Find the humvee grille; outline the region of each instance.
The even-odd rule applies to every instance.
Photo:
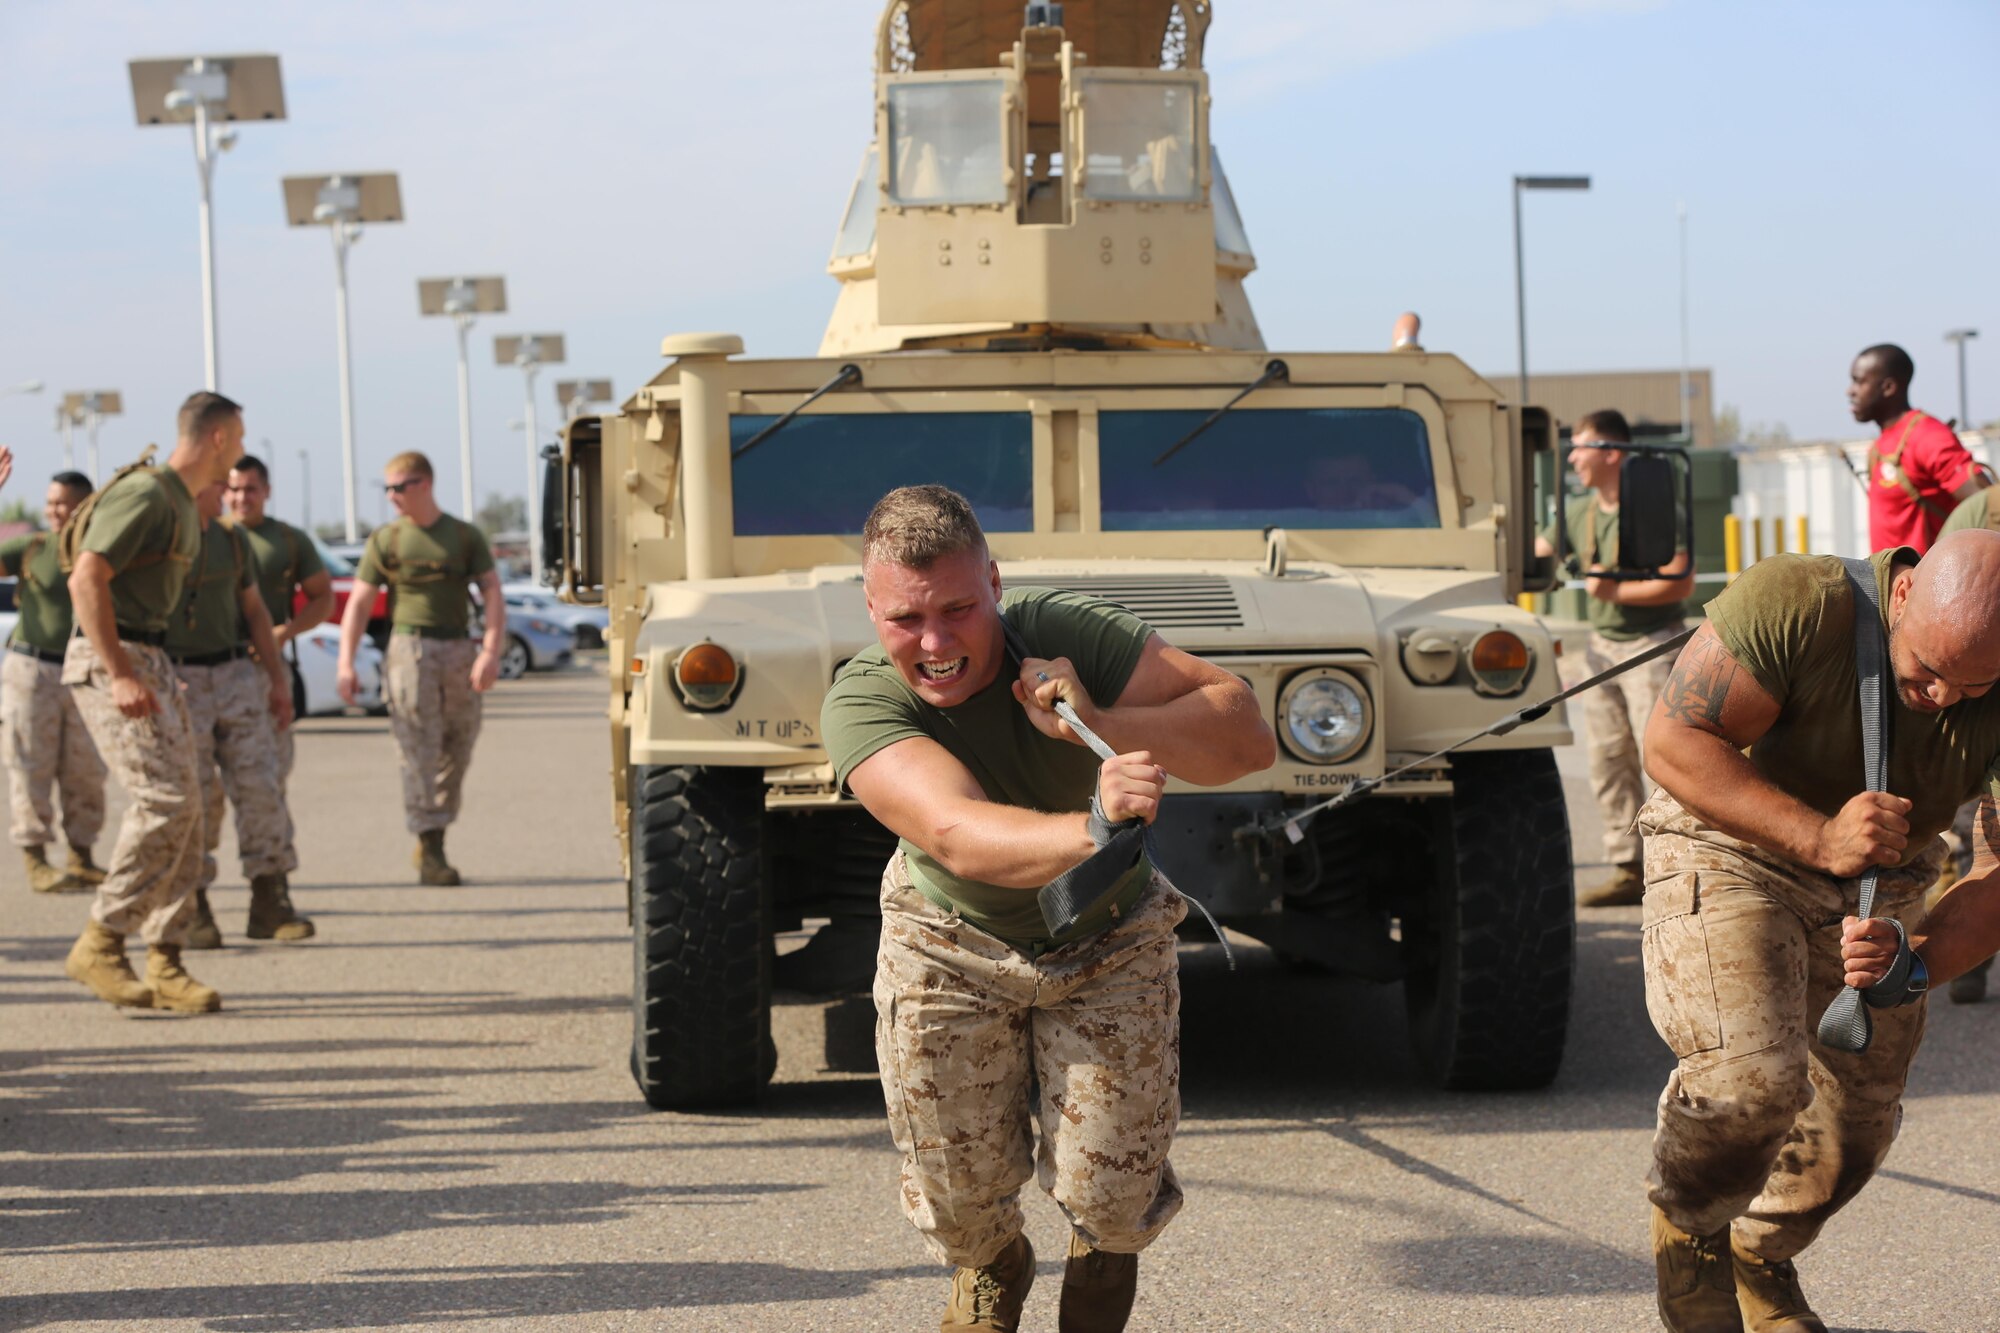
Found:
[[[1043,584],[1097,597],[1120,605],[1158,629],[1193,628],[1241,628],[1244,624],[1242,612],[1229,579],[1212,575],[1132,575],[1074,576],[1036,581]]]

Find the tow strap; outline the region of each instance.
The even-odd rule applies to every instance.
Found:
[[[1855,643],[1865,791],[1886,792],[1889,736],[1880,596],[1875,570],[1868,560],[1842,558],[1854,595]],[[1873,1025],[1863,991],[1846,986],[1837,994],[1820,1019],[1817,1034],[1819,1041],[1830,1048],[1856,1054],[1866,1051],[1872,1039]],[[1870,865],[1860,881],[1856,914],[1862,921],[1871,917],[1880,869]],[[1908,953],[1907,936],[1903,937],[1903,952]]]
[[[1234,970],[1234,957],[1224,931],[1205,905],[1173,884],[1159,861],[1151,825],[1135,819],[1109,826],[1110,835],[1091,856],[1044,885],[1036,895],[1045,924],[1053,936],[1062,936],[1113,894],[1144,853],[1161,882],[1202,914],[1221,944],[1230,970]],[[1118,754],[1086,725],[1068,702],[1058,698],[1053,710],[1099,758],[1108,762]],[[1033,655],[1016,629],[1002,616],[1001,621],[1008,648],[1019,664]]]

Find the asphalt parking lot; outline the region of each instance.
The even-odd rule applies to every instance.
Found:
[[[626,1071],[630,954],[607,798],[602,676],[590,666],[514,682],[494,694],[451,853],[469,879],[460,889],[415,887],[386,719],[318,719],[302,725],[294,796],[303,860],[294,895],[322,932],[309,946],[243,945],[245,893],[226,844],[217,910],[231,948],[189,959],[228,1007],[205,1019],[110,1011],[60,975],[88,899],[31,896],[10,856],[0,894],[0,1329],[301,1330],[365,1327],[481,1329],[866,1330],[934,1327],[946,1285],[897,1211],[893,1153],[872,1077],[824,1071],[824,1005],[788,1002],[776,1012],[782,1065],[767,1103],[739,1114],[659,1115],[642,1107]],[[1653,1107],[1670,1062],[1643,1013],[1636,908],[1583,913],[1571,1053],[1551,1090],[1507,1096],[1442,1094],[1423,1086],[1406,1055],[1398,993],[1290,974],[1252,945],[1232,975],[1213,945],[1184,951],[1185,1120],[1175,1153],[1189,1205],[1144,1260],[1135,1330],[1637,1330],[1655,1326],[1642,1185]],[[1935,1004],[1900,1140],[1882,1175],[1800,1264],[1808,1291],[1837,1328],[1942,1332],[2000,1327],[1990,1307],[2000,1263],[2000,1001],[1974,1008]],[[1032,1197],[1027,1209],[1042,1268],[1024,1328],[1053,1329],[1063,1243],[1054,1206]],[[1579,750],[1564,753],[1579,843],[1596,859]]]

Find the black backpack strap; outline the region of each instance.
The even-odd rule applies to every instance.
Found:
[[[1862,559],[1842,558],[1852,592],[1857,682],[1863,752],[1864,791],[1886,792],[1890,731],[1887,658],[1878,581],[1873,562]],[[1847,987],[1838,993],[1823,1015],[1817,1030],[1821,1044],[1855,1054],[1866,1050],[1872,1038],[1872,1021],[1860,991]],[[1871,917],[1880,871],[1871,865],[1861,878],[1856,915],[1864,919]]]

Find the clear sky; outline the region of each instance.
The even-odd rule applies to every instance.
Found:
[[[251,448],[269,440],[282,515],[298,516],[302,449],[311,453],[316,522],[338,513],[338,412],[330,248],[323,232],[284,226],[279,177],[346,170],[400,171],[408,223],[372,228],[351,259],[358,449],[365,481],[393,451],[419,446],[439,458],[446,495],[458,494],[453,341],[448,321],[418,318],[415,279],[458,272],[505,274],[513,309],[475,330],[474,412],[480,493],[524,491],[521,376],[493,364],[494,333],[565,332],[570,363],[543,375],[542,423],[554,421],[553,379],[608,375],[621,396],[659,369],[658,339],[671,331],[730,329],[757,355],[811,354],[835,294],[822,266],[868,133],[874,0],[635,0],[574,4],[186,0],[172,4],[4,0],[0,24],[0,387],[40,377],[49,394],[0,397],[0,433],[33,479],[58,465],[50,399],[57,389],[121,388],[128,413],[102,432],[106,470],[150,441],[170,442],[173,407],[202,379],[195,176],[187,130],[135,127],[125,61],[200,52],[276,52],[283,60],[290,120],[246,127],[216,174],[223,389],[247,402]],[[1209,46],[1215,133],[1262,267],[1248,287],[1272,346],[1306,351],[1380,347],[1399,309],[1422,311],[1427,345],[1503,375],[1515,360],[1509,178],[1515,173],[1590,173],[1593,191],[1526,200],[1531,371],[1672,367],[1678,360],[1676,203],[1690,210],[1693,362],[1714,368],[1717,401],[1806,437],[1853,434],[1842,396],[1848,359],[1867,342],[1899,340],[1918,360],[1915,399],[1945,417],[1956,413],[1955,369],[1942,331],[1971,324],[1972,416],[2000,418],[2000,274],[1991,239],[2000,204],[1993,136],[2000,123],[2000,5],[1976,0],[1218,0]]]

